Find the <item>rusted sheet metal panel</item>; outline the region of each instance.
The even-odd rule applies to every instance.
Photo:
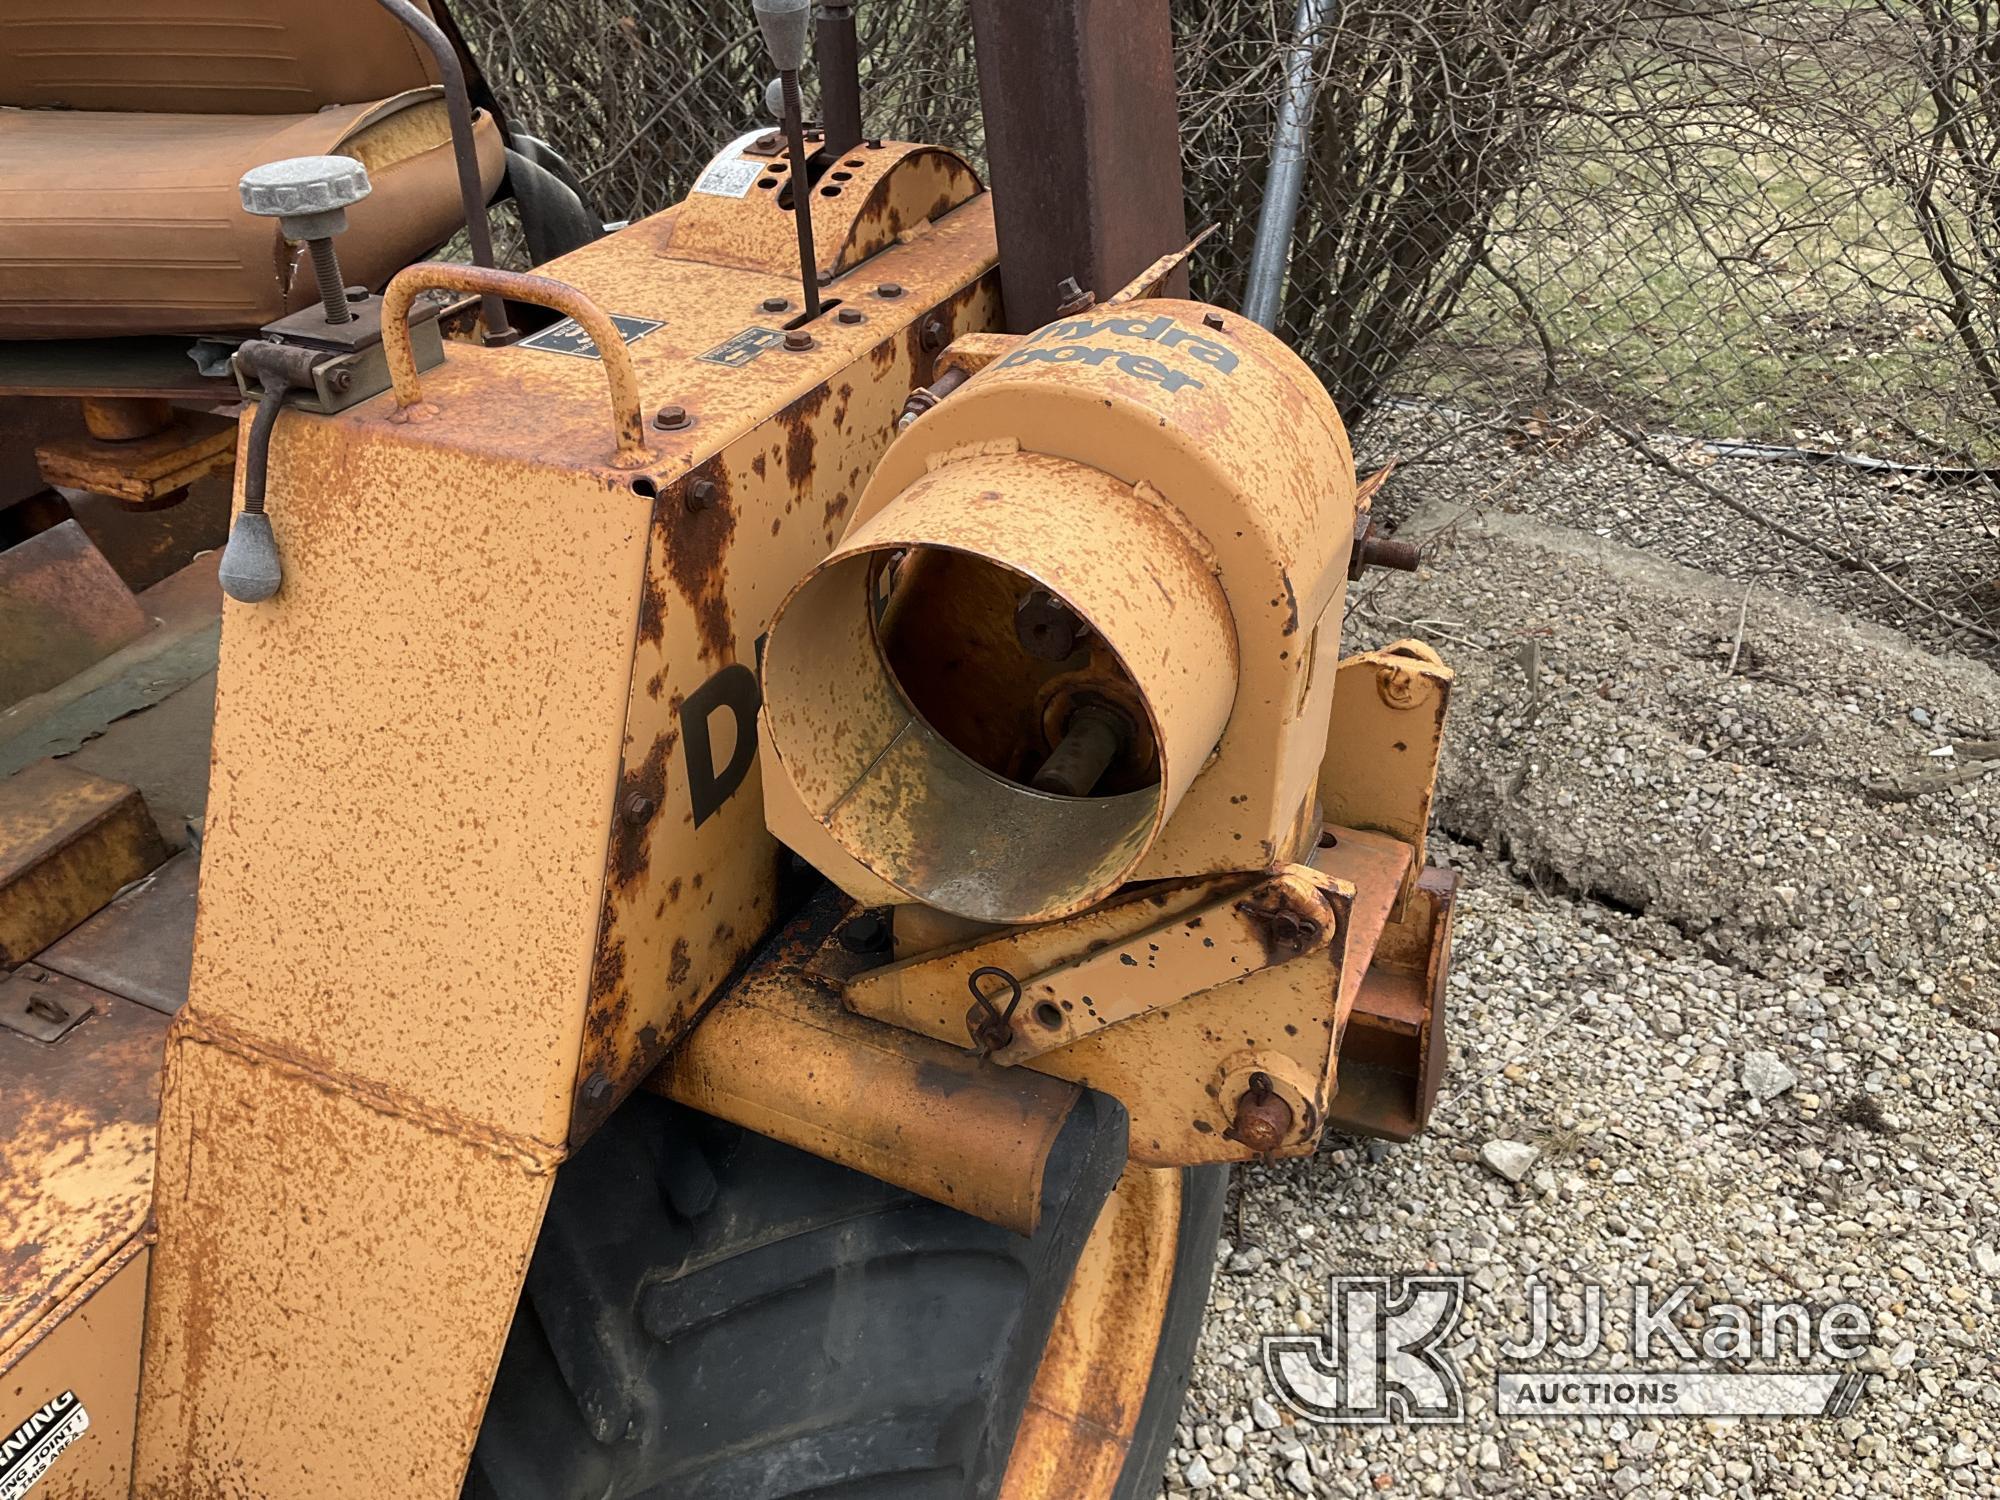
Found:
[[[21,963],[104,905],[126,884],[141,877],[165,859],[167,851],[139,793],[134,788],[76,770],[54,761],[43,761],[0,781],[0,966]]]
[[[1458,875],[1455,871],[1434,867],[1421,871],[1397,919],[1387,926],[1352,1009],[1339,1058],[1339,1089],[1329,1109],[1329,1126],[1350,1133],[1403,1141],[1422,1131],[1437,1097],[1448,1057],[1445,1006]]]
[[[667,486],[783,410],[853,373],[886,382],[901,378],[897,366],[914,367],[919,385],[929,379],[937,350],[959,332],[986,326],[951,309],[949,299],[991,270],[994,255],[990,198],[981,193],[908,243],[896,243],[823,291],[844,304],[813,325],[809,349],[782,348],[784,326],[798,315],[796,274],[675,262],[660,253],[679,209],[649,219],[538,268],[541,275],[575,284],[608,314],[655,323],[628,343],[651,421],[666,404],[680,406],[690,421],[672,429],[650,426],[645,436],[653,465],[629,477]],[[486,461],[586,465],[608,451],[611,437],[603,369],[595,362],[526,343],[495,349],[450,342],[444,363],[422,374],[423,404],[432,410],[424,422],[391,423],[394,400],[385,394],[341,414],[334,425],[357,434],[393,426],[404,443]],[[763,309],[772,297],[788,303],[782,311]],[[290,420],[278,424],[281,443]]]
[[[274,435],[268,507],[285,564],[285,588],[270,602],[225,605],[211,786],[191,994],[203,1019],[281,1041],[325,1064],[502,1130],[560,1142],[586,987],[651,507],[618,476],[451,455],[410,443],[386,420],[286,416]],[[593,378],[592,405],[602,422],[602,375],[590,361],[564,359]]]
[[[34,1324],[91,1280],[142,1228],[152,1190],[159,1075],[166,1019],[143,1007],[65,980],[62,984],[64,1003],[87,1002],[92,1013],[56,1043],[44,1044],[0,1027],[0,1231],[0,1365],[30,1336]],[[8,985],[26,986],[34,981],[18,974]]]
[[[14,1350],[0,1356],[0,1437],[37,1417],[43,1440],[65,1444],[32,1490],[34,1500],[116,1500],[129,1490],[149,1252],[141,1240],[130,1239],[89,1280],[43,1319]],[[47,1435],[74,1431],[73,1438]]]
[[[668,214],[543,268],[631,327],[630,355],[647,422],[645,468],[615,470],[603,364],[561,338],[492,349],[457,343],[422,378],[422,421],[384,394],[328,418],[290,411],[275,426],[268,503],[287,582],[263,605],[227,604],[191,997],[181,1012],[162,1136],[161,1249],[153,1280],[137,1493],[454,1496],[581,1081],[607,1074],[596,1109],[630,1086],[749,949],[769,915],[776,860],[752,794],[691,832],[680,800],[626,825],[627,787],[708,679],[753,658],[760,609],[805,566],[856,494],[868,455],[855,416],[884,423],[863,383],[893,384],[896,403],[932,361],[919,319],[950,323],[994,302],[990,211],[978,198],[867,266],[908,289],[856,295],[857,322],[827,317],[798,352],[757,309],[785,284],[771,275],[662,259],[657,241]],[[775,488],[733,490],[713,530],[684,531],[690,473],[745,438],[740,471]],[[728,884],[704,907],[698,871],[762,867],[755,886]],[[668,746],[666,775],[692,807],[682,747]],[[719,713],[709,747],[719,771],[733,754]],[[682,505],[671,531],[655,504],[671,493]],[[670,403],[684,406],[679,426],[652,420]],[[312,1410],[309,1433],[284,1417]]]
[[[1000,1493],[1000,1500],[1057,1500],[1113,1494],[1144,1407],[1179,1246],[1183,1178],[1177,1170],[1129,1167],[1108,1201],[1080,1258],[1032,1386]]]
[[[907,233],[918,232],[981,192],[979,180],[961,157],[936,147],[890,142],[860,143],[842,157],[831,159],[813,191],[812,214],[817,268],[830,279],[845,275]],[[675,212],[660,243],[660,254],[675,259],[790,276],[796,288],[799,266],[799,244],[789,207],[789,164],[783,151],[753,145],[739,159],[760,169],[743,194],[694,192]]]
[[[765,627],[786,592],[838,539],[861,488],[891,438],[903,398],[926,374],[921,338],[877,336],[875,345],[708,460],[663,485],[655,503],[604,881],[605,900],[592,967],[571,1143],[579,1142],[668,1050],[718,984],[757,947],[772,920],[781,848],[767,830],[757,763],[758,653]],[[968,261],[903,266],[904,296],[873,304],[907,317],[907,303],[955,329],[980,328],[998,316],[997,298],[984,253]],[[767,360],[796,358],[780,349]]]
[[[1075,1086],[1027,1070],[1002,1068],[936,1041],[854,1015],[843,1008],[837,988],[809,973],[808,965],[845,906],[828,898],[781,933],[647,1084],[681,1102],[1025,1235],[1036,1230],[1046,1158],[1080,1092]]]
[[[1146,484],[1207,549],[1234,623],[1240,680],[1216,757],[1194,784],[1134,875],[1140,879],[1261,868],[1293,857],[1292,838],[1312,799],[1326,740],[1354,517],[1353,460],[1337,414],[1319,381],[1283,342],[1247,321],[1195,302],[1152,299],[1057,320],[984,368],[912,425],[887,455],[861,500],[856,528],[887,511],[947,455],[1005,441],[1029,452],[1086,464],[1130,485]]]
[[[149,622],[130,591],[74,520],[66,520],[0,553],[0,708],[49,689],[99,661],[145,633]]]
[[[974,0],[972,18],[990,174],[1001,216],[999,239],[1006,276],[1007,326],[1020,333],[1040,326],[1056,315],[1058,283],[1067,276],[1103,297],[1186,239],[1172,36],[1167,0]]]
[[[457,1495],[551,1183],[557,1155],[538,1140],[491,1131],[416,1100],[323,1072],[200,1025],[187,1011],[176,1024],[166,1074],[158,1215],[133,1494],[141,1500],[187,1500],[194,1496],[336,1500],[372,1494],[419,1500]]]
[[[196,911],[199,855],[190,849],[174,856],[38,957],[40,965],[171,1016],[187,1001]]]
[[[125,441],[105,441],[86,435],[43,443],[36,451],[40,471],[48,483],[110,495],[135,506],[151,503],[233,463],[237,424],[234,419],[200,412],[181,412],[165,429]]]
[[[1415,869],[1421,869],[1453,675],[1431,648],[1411,639],[1340,661],[1325,754],[1318,776],[1318,794],[1327,821],[1384,832],[1411,845],[1416,855]]]
[[[968,1048],[975,1014],[968,984],[974,969],[992,964],[1015,976],[1032,976],[1098,950],[1128,952],[1134,963],[1119,966],[1127,992],[1119,1005],[1151,1007],[1022,1064],[1109,1093],[1129,1110],[1132,1160],[1155,1167],[1241,1160],[1255,1154],[1228,1137],[1242,1096],[1261,1072],[1292,1113],[1277,1155],[1308,1155],[1315,1147],[1335,1085],[1335,1062],[1350,1008],[1409,864],[1409,846],[1375,833],[1329,828],[1330,842],[1309,852],[1306,870],[1323,888],[1336,925],[1334,941],[1283,958],[1236,980],[1190,995],[1164,950],[1156,964],[1145,930],[1175,916],[1197,885],[1152,886],[1064,921],[998,931],[931,955],[868,971],[847,983],[846,1000],[860,1013]]]

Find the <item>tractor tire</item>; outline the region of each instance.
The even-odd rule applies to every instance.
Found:
[[[781,1144],[642,1092],[626,1103],[559,1173],[471,1462],[465,1500],[969,1500],[1041,1494],[1007,1477],[1015,1436],[1081,1252],[1124,1165],[1125,1112],[1110,1098],[1087,1091],[1062,1131],[1046,1168],[1040,1229],[1025,1238]],[[1156,1494],[1208,1295],[1227,1168],[1182,1173],[1173,1270],[1145,1396],[1116,1485],[1053,1492],[1083,1500],[1135,1500]]]

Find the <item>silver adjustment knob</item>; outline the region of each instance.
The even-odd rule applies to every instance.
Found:
[[[285,159],[253,168],[239,180],[239,196],[247,213],[279,219],[279,232],[288,240],[305,242],[311,256],[327,323],[345,323],[353,318],[332,240],[347,227],[346,208],[368,196],[372,188],[364,165],[344,155]]]

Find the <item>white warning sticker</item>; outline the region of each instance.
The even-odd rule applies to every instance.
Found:
[[[66,1391],[44,1404],[0,1441],[0,1500],[20,1500],[49,1470],[59,1456],[89,1428],[88,1413],[73,1391]]]
[[[767,127],[748,132],[733,141],[714,156],[694,183],[692,191],[697,193],[743,199],[766,168],[767,163],[756,159],[744,160],[740,153],[752,142],[769,133]]]

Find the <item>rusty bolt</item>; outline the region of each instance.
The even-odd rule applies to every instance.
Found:
[[[346,393],[352,388],[353,374],[349,368],[337,367],[327,372],[327,386],[332,393],[337,395]]]
[[[876,911],[863,911],[840,930],[840,942],[849,952],[860,954],[878,952],[888,948],[891,934],[889,923]]]
[[[947,332],[944,322],[933,317],[924,323],[921,333],[921,345],[926,352],[935,352],[944,347],[947,340]]]
[[[899,283],[891,282],[884,282],[875,289],[878,296],[885,299],[893,299],[901,297],[905,290]]]
[[[1359,520],[1353,541],[1348,570],[1349,581],[1358,580],[1367,568],[1377,567],[1400,571],[1415,571],[1420,563],[1420,549],[1415,543],[1378,535],[1373,516],[1365,514]]]
[[[627,800],[624,807],[624,818],[628,825],[637,826],[644,824],[653,814],[656,804],[653,799],[642,793],[634,793]]]
[[[1250,1086],[1236,1101],[1233,1123],[1223,1136],[1260,1155],[1267,1155],[1282,1146],[1293,1128],[1293,1112],[1289,1104],[1271,1088],[1268,1076],[1262,1073],[1253,1074]]]
[[[1056,311],[1059,316],[1067,316],[1082,312],[1095,304],[1095,294],[1084,290],[1074,277],[1063,278],[1057,289],[1058,303]]]
[[[863,321],[864,315],[859,308],[849,306],[840,308],[837,314],[837,320],[841,323],[850,325],[857,324]]]
[[[670,404],[660,407],[653,420],[653,425],[660,430],[676,430],[685,428],[690,425],[690,419],[684,407],[676,404]]]
[[[1310,919],[1282,906],[1262,906],[1246,902],[1239,904],[1237,908],[1273,948],[1302,951],[1316,941],[1320,933],[1319,925]]]
[[[782,346],[788,351],[801,352],[815,348],[815,341],[812,335],[804,329],[794,329],[786,332]]]
[[[1084,634],[1085,626],[1066,605],[1045,589],[1028,590],[1018,601],[1015,610],[1015,624],[1018,643],[1028,655],[1044,661],[1064,661],[1076,652],[1079,635]]]
[[[1225,325],[1223,317],[1219,312],[1211,311],[1203,316],[1203,326],[1215,331],[1222,331]]]
[[[601,1106],[608,1102],[613,1090],[611,1082],[607,1075],[601,1071],[592,1074],[583,1087],[582,1093],[584,1102],[593,1107]]]
[[[716,496],[716,488],[712,480],[703,478],[692,480],[685,493],[685,506],[691,512],[699,512],[707,510],[714,504]]]
[[[774,313],[786,311],[790,306],[789,299],[782,296],[771,296],[764,299],[761,305],[765,312]]]

